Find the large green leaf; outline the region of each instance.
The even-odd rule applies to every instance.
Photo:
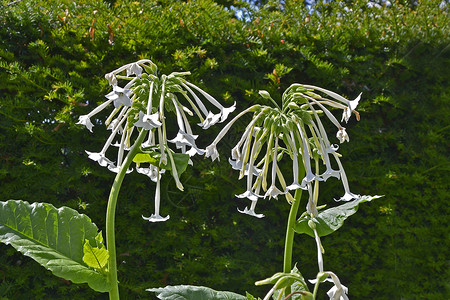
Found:
[[[339,229],[347,218],[357,212],[360,203],[372,201],[374,199],[382,197],[383,196],[362,196],[359,198],[345,203],[336,207],[330,208],[320,212],[315,220],[316,229],[319,236],[325,236],[330,234]],[[314,238],[314,231],[309,227],[308,222],[312,218],[307,215],[298,220],[295,226],[294,230],[298,233],[305,233]]]
[[[50,204],[44,203],[30,203],[20,200],[10,200],[5,202],[0,202],[0,241],[6,244],[11,244],[15,249],[32,258],[50,271],[55,275],[76,283],[88,283],[91,288],[100,292],[106,292],[110,289],[106,276],[88,266],[83,260],[83,247],[86,240],[95,245],[98,228],[87,216],[67,207],[57,208]]]
[[[167,286],[163,288],[159,288],[147,289],[147,291],[154,292],[159,299],[170,300],[246,300],[247,297],[234,293],[230,292],[216,291],[210,288],[206,287],[198,286],[180,285],[178,286]]]

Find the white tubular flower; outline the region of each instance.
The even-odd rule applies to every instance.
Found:
[[[242,170],[243,164],[241,160],[232,160],[230,157],[229,160],[228,160],[233,169],[238,171]],[[262,170],[258,168],[253,165],[251,169],[254,176],[258,176],[260,175]],[[249,164],[246,164],[244,174],[246,176],[248,176],[249,172]]]
[[[116,86],[118,82],[116,77],[114,73],[112,72],[110,73],[105,74],[105,77],[108,81],[111,86]]]
[[[110,166],[114,166],[114,163],[105,156],[105,153],[102,152],[96,153],[85,150],[85,151],[90,159],[95,161],[98,162],[99,165],[103,167]]]
[[[199,135],[195,135],[189,134],[180,129],[175,138],[171,140],[168,140],[168,142],[175,143],[177,149],[180,149],[187,146],[191,147],[190,151],[185,152],[192,156],[196,154],[202,155],[205,154],[206,151],[197,147],[196,143],[195,145],[195,141]]]
[[[333,154],[340,169],[341,179],[344,189],[345,193],[344,196],[339,199],[333,199],[336,201],[348,201],[359,198],[360,196],[361,195],[351,193],[349,187],[349,186],[345,171],[339,158],[337,154],[335,153],[333,153]]]
[[[309,150],[309,146],[307,141],[306,134],[300,124],[297,124],[298,134],[299,132],[302,141],[303,147],[302,147],[304,167],[305,167],[306,174],[302,182],[302,186],[304,186],[303,181],[307,183],[314,181],[312,180],[317,180],[322,181],[323,179],[318,176],[313,174],[312,172],[310,159]]]
[[[160,176],[157,176],[155,196],[155,214],[153,214],[149,217],[146,217],[142,216],[143,219],[148,221],[151,222],[162,222],[167,220],[171,217],[169,215],[163,218],[160,214]],[[159,168],[157,168],[156,172],[159,173]]]
[[[212,144],[206,147],[205,158],[211,157],[212,161],[215,161],[213,160],[218,159],[220,162],[219,154],[217,150],[216,145],[215,143]]]
[[[137,127],[144,128],[145,130],[149,130],[160,127],[162,124],[159,120],[159,113],[157,112],[151,115],[144,114],[141,110],[139,113],[139,120],[133,124]]]
[[[153,165],[151,165],[147,168],[141,168],[137,166],[136,169],[137,172],[144,175],[148,176],[152,181],[156,183],[158,177],[161,178],[161,174],[165,173],[166,170],[164,169],[160,169],[158,173],[158,170],[159,168]]]
[[[80,124],[86,126],[87,129],[91,132],[93,132],[92,127],[93,129],[93,125],[91,121],[90,120],[90,116],[88,115],[81,115],[83,116],[79,116],[79,121],[75,124]]]
[[[113,86],[113,91],[104,96],[108,99],[113,101],[114,105],[116,108],[121,106],[122,105],[127,106],[131,106],[131,101],[129,97],[130,93],[131,95],[131,90],[122,88],[116,85]]]
[[[327,293],[327,294],[330,298],[330,300],[349,300],[348,296],[347,295],[348,291],[347,287],[341,284],[339,278],[332,272],[327,272],[325,273],[329,274],[334,284],[334,285]]]
[[[270,200],[273,197],[277,199],[278,195],[280,195],[285,194],[285,193],[281,191],[275,186],[276,178],[277,162],[278,142],[278,137],[275,137],[275,143],[272,158],[272,172],[271,177],[272,175],[272,181],[271,185],[264,195],[265,199],[268,196]]]
[[[349,142],[349,137],[344,127],[341,127],[337,133],[336,136],[339,140],[341,144],[342,143],[346,141]]]
[[[229,130],[236,120],[243,116],[245,114],[249,112],[254,109],[255,109],[255,105],[245,110],[240,113],[235,117],[222,129],[214,140],[210,145],[206,147],[206,151],[205,155],[208,159],[209,156],[214,162],[214,160],[219,158],[219,154],[216,148],[216,147],[218,143],[225,135]]]
[[[207,129],[211,126],[216,124],[220,119],[221,115],[219,114],[213,114],[212,112],[208,112],[203,122],[199,123],[198,125],[202,127],[202,129]]]
[[[236,195],[236,197],[241,198],[247,198],[253,201],[257,201],[260,196],[255,193],[252,190],[253,180],[253,172],[247,172],[247,191],[239,195]],[[254,157],[255,153],[259,146],[259,142],[257,140],[253,145],[251,152],[250,157],[249,163],[246,165],[250,168],[253,168]]]
[[[258,201],[252,201],[252,203],[249,210],[246,206],[244,209],[245,210],[239,210],[239,207],[238,210],[237,208],[238,212],[252,216],[258,218],[262,218],[266,215],[262,214],[257,214],[255,211],[256,206],[257,202]]]
[[[216,107],[220,109],[220,122],[224,122],[227,118],[230,113],[234,111],[236,107],[236,103],[234,103],[231,107],[227,108],[223,106],[215,99],[210,95],[198,87],[188,82],[186,82],[186,84],[200,92],[208,101]]]
[[[79,124],[84,125],[92,132],[93,125],[90,120],[90,118],[98,113],[108,106],[113,100],[112,99],[107,101],[106,101],[98,106],[88,114],[86,115],[79,116],[79,121],[75,124]]]
[[[100,152],[98,153],[91,152],[87,151],[85,151],[88,155],[89,158],[93,160],[98,162],[100,166],[105,167],[110,167],[115,168],[114,163],[107,158],[106,159],[105,154],[110,145],[111,145],[112,141],[119,130],[120,126],[125,120],[125,118],[120,121],[120,122],[116,128],[110,135],[104,146]]]
[[[198,154],[203,155],[205,152],[205,150],[198,148],[195,141],[199,135],[193,135],[190,128],[189,124],[184,114],[179,108],[177,101],[172,97],[172,101],[175,107],[178,126],[179,126],[179,130],[176,137],[172,140],[168,140],[168,142],[175,143],[177,149],[182,149],[182,153],[186,153],[191,156]],[[186,146],[192,147],[186,152]],[[188,133],[186,132],[186,128],[190,132]]]
[[[137,75],[135,76],[140,77],[142,73],[143,69],[139,64],[135,62],[136,63],[132,63],[128,65],[127,66],[126,70],[127,74],[127,77],[130,77],[132,75]]]
[[[299,175],[298,154],[298,150],[295,145],[294,133],[290,130],[290,136],[286,136],[290,145],[292,151],[293,157],[293,183],[290,185],[286,187],[288,191],[293,190],[295,190],[299,188],[304,189],[307,187],[299,183]]]
[[[355,110],[360,100],[362,93],[360,93],[357,98],[348,102],[348,106],[344,109],[341,121],[345,120],[346,124],[351,116],[352,111]]]

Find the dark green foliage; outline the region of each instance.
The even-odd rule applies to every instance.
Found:
[[[79,116],[91,110],[109,90],[104,74],[124,64],[143,58],[153,59],[161,73],[190,70],[190,79],[228,106],[236,100],[238,111],[265,100],[258,96],[258,89],[267,90],[279,102],[282,91],[295,82],[312,84],[336,91],[352,99],[363,92],[360,108],[361,122],[350,121],[347,127],[351,141],[340,148],[353,193],[386,195],[365,205],[334,234],[323,238],[325,268],[334,271],[349,288],[352,299],[444,299],[449,297],[445,284],[448,273],[449,246],[447,216],[449,156],[449,35],[448,4],[430,0],[420,1],[416,7],[394,2],[389,8],[369,8],[366,1],[352,1],[345,10],[342,0],[316,6],[311,12],[299,1],[286,1],[284,6],[271,1],[256,10],[244,3],[238,3],[248,19],[238,20],[233,11],[224,8],[230,1],[98,1],[34,1],[0,3],[0,200],[19,199],[51,203],[57,207],[68,206],[88,215],[100,228],[104,230],[107,195],[114,175],[88,159],[83,150],[99,151],[108,134],[102,123],[104,114],[94,121],[94,135],[75,124]],[[116,220],[121,292],[124,299],[150,298],[147,288],[181,284],[209,286],[216,290],[227,290],[261,296],[267,292],[267,287],[254,287],[254,282],[281,271],[285,226],[289,207],[284,200],[263,201],[257,207],[267,216],[260,221],[237,213],[236,206],[242,208],[248,203],[233,197],[244,190],[245,183],[237,181],[238,174],[227,165],[226,158],[246,123],[241,122],[218,146],[222,159],[219,163],[197,158],[182,176],[185,192],[179,192],[168,175],[162,178],[162,214],[172,216],[164,224],[149,224],[140,218],[153,212],[154,183],[134,172],[126,177],[120,195]],[[0,245],[0,297],[11,299],[81,298],[102,300],[106,295],[93,292],[85,285],[75,285],[57,278],[8,246]],[[305,278],[315,278],[316,268],[314,239],[297,235],[294,259]],[[342,195],[339,182],[331,180],[321,186],[321,197],[331,200]],[[211,128],[197,142],[205,147],[219,130]]]

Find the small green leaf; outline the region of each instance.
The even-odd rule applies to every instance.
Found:
[[[83,245],[87,239],[92,245],[96,243],[98,228],[87,216],[67,207],[57,208],[50,204],[44,203],[30,203],[20,200],[11,200],[4,202],[0,202],[0,241],[11,245],[17,250],[30,257],[49,270],[55,275],[76,283],[87,283],[93,289],[100,292],[107,292],[110,288],[107,278],[104,274],[90,268],[83,260]]]
[[[138,163],[149,163],[157,167],[171,171],[172,171],[172,167],[170,159],[167,159],[167,164],[161,164],[160,160],[161,158],[161,153],[152,149],[147,151],[147,150],[143,153],[137,153],[133,159],[133,162]],[[187,169],[188,164],[190,156],[188,154],[178,153],[172,152],[172,154],[176,167],[177,172],[179,176]]]
[[[372,201],[374,199],[379,198],[383,196],[361,196],[361,197],[352,201],[347,202],[339,206],[327,209],[319,213],[317,218],[314,220],[316,227],[317,232],[319,236],[325,236],[330,234],[339,229],[347,218],[357,212],[360,203]],[[314,233],[308,224],[308,221],[311,220],[311,216],[305,215],[298,220],[294,228],[295,232],[300,233],[305,233],[314,238]]]
[[[107,264],[108,262],[109,257],[109,253],[103,245],[101,248],[93,247],[91,246],[89,240],[85,240],[83,261],[90,267],[97,270],[103,270]]]
[[[159,299],[170,300],[235,300],[246,300],[247,297],[231,292],[217,291],[207,287],[183,285],[177,286],[167,286],[164,288],[159,288],[147,289],[147,291],[154,292]]]

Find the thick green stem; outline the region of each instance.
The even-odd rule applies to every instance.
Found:
[[[147,133],[147,130],[142,130],[139,135],[135,143],[129,152],[118,173],[115,178],[111,189],[107,207],[106,222],[106,243],[109,254],[108,267],[108,280],[111,284],[111,288],[109,292],[109,299],[119,300],[119,293],[117,275],[116,250],[115,245],[115,214],[116,206],[121,185],[125,176],[126,172],[138,150]]]
[[[295,235],[294,228],[297,217],[302,191],[301,189],[296,189],[294,196],[294,202],[292,203],[288,219],[287,227],[286,232],[285,247],[284,254],[284,258],[283,273],[290,273],[292,269],[292,255],[294,236]],[[291,292],[291,288],[287,287],[285,291],[285,295],[289,295]]]

